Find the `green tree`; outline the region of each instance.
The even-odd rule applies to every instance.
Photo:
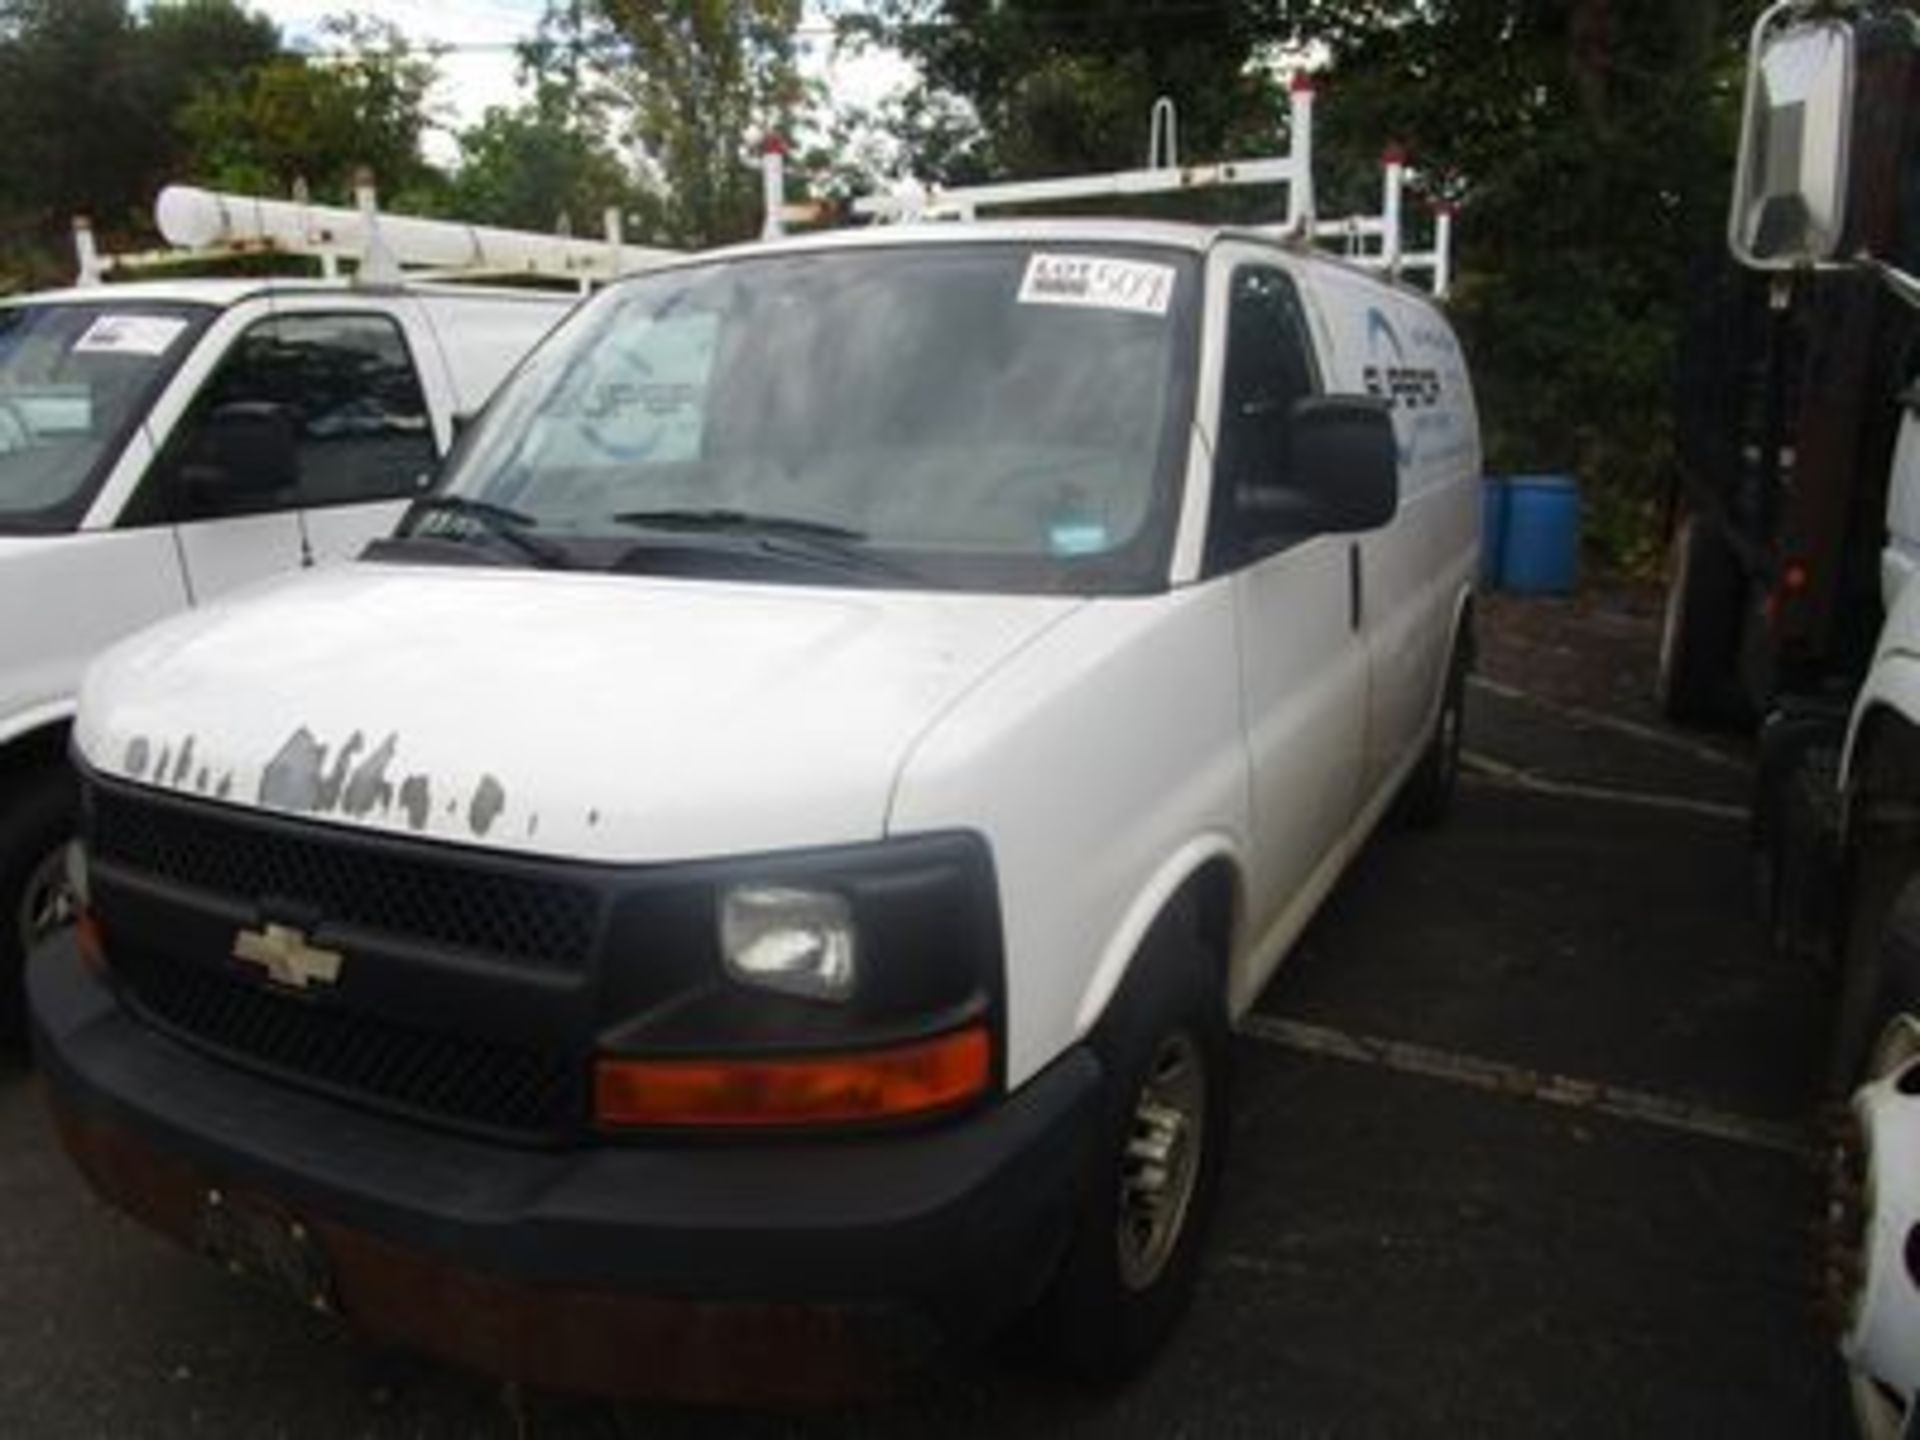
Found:
[[[310,56],[282,56],[248,71],[231,82],[202,89],[182,109],[177,120],[197,179],[210,185],[258,193],[285,193],[298,181],[306,181],[317,199],[344,200],[358,170],[372,171],[386,204],[395,209],[424,208],[438,198],[440,179],[423,158],[420,141],[432,119],[426,100],[438,73],[433,53],[413,46],[391,24],[350,16],[325,22],[326,53]]]
[[[619,157],[603,139],[535,101],[513,108],[491,107],[479,123],[460,134],[461,164],[450,183],[447,202],[451,212],[477,222],[546,231],[566,216],[578,233],[597,234],[604,210],[617,207],[625,217],[644,212],[654,203]]]
[[[513,107],[491,107],[479,123],[460,134],[461,161],[448,190],[451,213],[486,223],[538,230],[551,229],[564,217],[581,233],[598,233],[604,211],[617,208],[640,237],[659,229],[659,202],[611,142],[615,96],[587,64],[578,4],[572,3],[549,12],[535,38],[520,47],[519,79],[533,91],[531,98]]]
[[[751,168],[766,133],[792,134],[805,101],[795,59],[795,31],[800,19],[801,0],[581,0],[549,11],[561,36],[591,54],[596,73],[604,76],[633,139],[646,157],[662,207],[662,239],[675,244],[704,245],[751,236],[760,226],[760,185]]]
[[[86,213],[116,242],[145,235],[145,212],[159,186],[179,175],[183,154],[170,122],[175,111],[196,89],[237,76],[273,55],[280,41],[272,24],[229,0],[179,0],[151,5],[136,16],[124,0],[0,0],[0,132],[7,140],[0,157],[0,283],[40,283],[72,274],[67,228],[72,215]]]
[[[246,10],[232,0],[162,0],[145,8],[134,37],[133,69],[136,77],[138,107],[146,134],[167,153],[164,165],[175,164],[179,145],[173,122],[181,109],[201,90],[228,83],[274,60],[281,51],[281,35],[266,16]]]
[[[1138,165],[1145,159],[1148,109],[1163,94],[1178,105],[1183,150],[1216,156],[1272,147],[1264,82],[1251,63],[1274,23],[1255,4],[1142,4],[1119,0],[881,0],[872,10],[843,16],[839,24],[842,43],[884,42],[913,60],[924,79],[923,96],[960,97],[979,128],[977,141],[961,144],[953,128],[954,108],[925,98],[903,104],[901,118],[933,121],[923,135],[905,131],[918,174],[947,183],[963,182],[977,170],[1031,176]]]

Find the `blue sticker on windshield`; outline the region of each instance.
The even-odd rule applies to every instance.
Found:
[[[1109,536],[1105,526],[1097,522],[1060,522],[1050,526],[1048,532],[1049,551],[1056,556],[1081,556],[1101,553],[1109,548]]]

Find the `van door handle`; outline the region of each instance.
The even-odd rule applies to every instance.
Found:
[[[1349,561],[1348,570],[1350,610],[1350,627],[1355,633],[1361,629],[1363,617],[1363,585],[1361,547],[1357,541],[1350,544],[1348,553]]]

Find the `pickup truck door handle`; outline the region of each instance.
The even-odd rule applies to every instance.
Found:
[[[1357,541],[1350,544],[1348,554],[1348,567],[1350,614],[1350,627],[1355,633],[1361,629],[1363,614],[1363,585],[1361,548]]]

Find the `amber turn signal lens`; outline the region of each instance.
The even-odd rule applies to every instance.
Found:
[[[906,1117],[951,1108],[984,1092],[991,1079],[991,1041],[986,1026],[972,1026],[928,1041],[873,1051],[814,1056],[709,1060],[601,1059],[595,1071],[595,1116],[601,1125],[626,1127],[783,1126],[848,1123]]]

